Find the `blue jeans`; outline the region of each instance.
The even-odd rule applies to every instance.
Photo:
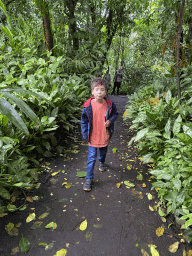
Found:
[[[97,149],[96,147],[88,146],[88,151],[87,168],[87,174],[86,179],[94,179],[94,168],[97,156]],[[98,160],[102,163],[106,162],[105,161],[107,150],[108,146],[100,148],[99,149],[99,155]]]

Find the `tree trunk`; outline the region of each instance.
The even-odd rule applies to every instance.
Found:
[[[53,38],[51,30],[50,21],[48,6],[48,4],[46,4],[45,7],[47,7],[45,13],[44,11],[42,19],[43,21],[43,25],[45,40],[47,51],[51,51],[52,50],[54,45],[53,44]]]
[[[73,50],[76,51],[79,49],[79,39],[77,33],[77,25],[75,15],[75,9],[77,2],[77,0],[66,0],[65,3],[66,4],[69,11],[69,12],[66,13],[69,19],[69,39],[72,41],[73,45]]]
[[[177,81],[177,85],[178,97],[180,100],[181,96],[180,81],[180,69],[179,71],[180,67],[180,43],[182,27],[182,24],[184,13],[185,0],[182,0],[180,11],[178,26],[177,40],[176,53],[176,59],[177,63],[176,61],[177,79],[176,77]]]

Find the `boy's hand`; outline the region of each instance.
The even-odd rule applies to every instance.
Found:
[[[110,119],[109,121],[108,119],[105,123],[105,127],[109,127],[111,123]]]

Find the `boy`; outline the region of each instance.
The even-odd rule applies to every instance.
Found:
[[[87,173],[86,180],[83,187],[84,191],[91,191],[91,186],[93,182],[94,176],[94,168],[96,160],[97,154],[97,148],[99,148],[99,156],[98,158],[100,163],[99,165],[99,169],[101,172],[105,171],[105,160],[107,151],[107,147],[114,130],[114,121],[116,120],[118,113],[115,105],[112,101],[105,97],[107,90],[107,86],[104,80],[100,78],[96,78],[91,81],[91,91],[93,96],[83,104],[83,109],[81,119],[81,127],[82,135],[84,139],[88,139],[88,150],[87,169]]]

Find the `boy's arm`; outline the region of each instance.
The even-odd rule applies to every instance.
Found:
[[[85,110],[85,107],[82,112],[81,119],[81,131],[83,139],[88,139],[88,124],[89,122],[87,114]]]
[[[114,103],[112,101],[112,110],[111,115],[108,120],[112,121],[111,122],[111,123],[115,123],[114,122],[117,118],[118,114],[117,109]]]

